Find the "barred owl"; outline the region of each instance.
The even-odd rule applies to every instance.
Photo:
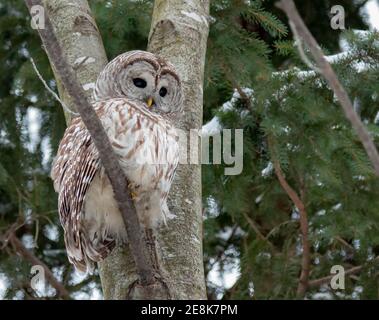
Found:
[[[107,65],[98,77],[94,92],[93,106],[108,136],[130,185],[140,222],[147,228],[155,228],[169,213],[166,201],[178,162],[179,156],[178,137],[173,125],[177,115],[182,111],[182,93],[181,82],[177,73],[171,64],[150,53],[141,51],[133,51],[119,55]],[[65,243],[69,260],[79,271],[90,272],[94,269],[94,263],[105,258],[116,245],[126,241],[126,231],[123,220],[113,196],[113,191],[90,135],[80,118],[76,118],[66,130],[53,163],[51,176],[54,182],[54,187],[58,195],[58,208],[60,220],[64,230]]]

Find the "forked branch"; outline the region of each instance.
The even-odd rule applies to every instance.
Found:
[[[309,286],[310,260],[311,253],[310,252],[310,247],[308,237],[308,220],[306,208],[304,204],[304,199],[305,195],[304,186],[301,186],[301,195],[299,196],[295,190],[290,186],[286,179],[282,170],[279,162],[274,153],[274,149],[273,149],[271,140],[269,137],[269,146],[271,150],[271,154],[272,160],[274,167],[275,172],[280,184],[283,189],[299,211],[300,219],[300,227],[302,238],[302,249],[301,272],[299,282],[297,290],[297,295],[300,299],[304,296]]]

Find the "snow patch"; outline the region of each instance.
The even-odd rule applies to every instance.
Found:
[[[379,124],[379,112],[378,112],[375,117],[374,122],[375,124]]]
[[[219,117],[218,116],[214,116],[209,122],[204,125],[203,126],[201,132],[202,137],[205,137],[214,135],[218,133],[222,130],[222,128]]]
[[[194,235],[193,235],[191,239],[195,242],[195,243],[200,244],[200,242],[198,238]]]
[[[208,25],[208,21],[207,18],[194,12],[190,12],[182,10],[181,13],[185,16],[190,18],[200,23],[204,23],[204,24]]]
[[[9,279],[8,278],[4,273],[0,273],[0,300],[4,299],[6,293],[10,285]]]
[[[37,146],[41,139],[40,134],[42,115],[40,110],[34,107],[30,107],[27,109],[26,122],[29,137],[29,141],[26,145],[28,149],[31,153],[35,151]]]
[[[218,133],[222,130],[222,126],[220,122],[220,118],[218,116],[214,116],[210,121],[203,125],[201,132],[201,137],[205,137],[214,135]],[[219,111],[224,112],[231,111],[235,108],[235,104],[241,99],[240,93],[235,89],[233,94],[230,100],[224,103],[219,109]],[[241,91],[252,101],[254,101],[254,90],[250,88],[242,88]],[[246,115],[250,112],[246,110],[241,110],[241,117],[248,116]]]
[[[86,56],[84,56],[77,58],[74,62],[74,66],[80,65],[82,65],[80,64],[85,65],[95,62],[96,60],[95,58]]]
[[[263,192],[262,194],[260,194],[257,198],[256,196],[255,203],[257,204],[261,202],[264,196]]]
[[[93,90],[95,87],[95,83],[93,82],[85,84],[82,86],[85,91],[87,91],[91,89]]]
[[[369,0],[364,7],[365,10],[368,14],[369,21],[370,25],[370,29],[379,31],[379,3],[375,0]]]
[[[261,173],[264,178],[268,177],[272,174],[273,170],[273,163],[270,161],[266,167],[266,168],[263,169]]]

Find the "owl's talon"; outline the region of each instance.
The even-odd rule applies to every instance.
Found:
[[[134,200],[137,198],[137,193],[131,190],[135,189],[135,187],[132,183],[128,183],[128,188],[130,191],[131,199]]]

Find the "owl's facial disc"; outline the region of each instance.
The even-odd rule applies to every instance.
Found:
[[[179,112],[182,107],[182,92],[181,85],[178,79],[169,73],[164,73],[166,74],[161,75],[157,86],[155,91],[154,98],[157,108],[161,111],[165,113],[172,113]]]
[[[120,55],[109,63],[101,73],[97,81],[94,95],[96,100],[122,97],[142,103],[147,108],[153,112],[164,114],[178,114],[182,109],[182,104],[183,98],[181,82],[174,67],[168,62],[148,52],[135,51]]]
[[[121,88],[122,93],[127,97],[133,100],[137,100],[146,103],[149,98],[152,97],[155,89],[155,74],[156,72],[153,66],[149,63],[145,61],[138,61],[126,67],[123,72],[120,73],[119,77],[118,82]]]

